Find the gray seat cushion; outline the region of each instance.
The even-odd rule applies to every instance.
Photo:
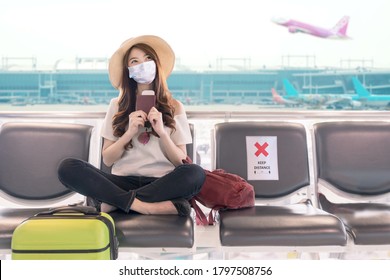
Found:
[[[119,240],[119,247],[176,247],[191,248],[194,243],[194,224],[191,217],[184,217],[176,215],[143,215],[135,213],[129,213],[127,214],[119,210],[110,213],[115,222],[118,240]]]
[[[346,245],[346,236],[344,227],[342,223],[338,218],[312,206],[310,202],[301,203],[283,206],[257,206],[245,209],[220,211],[220,237],[222,246],[332,246],[342,246]]]
[[[372,203],[331,203],[322,193],[319,196],[320,203],[323,209],[339,217],[346,226],[348,232],[354,239],[354,244],[365,245],[373,245],[390,244],[390,204]]]

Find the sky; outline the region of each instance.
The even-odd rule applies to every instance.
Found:
[[[249,67],[255,69],[289,66],[348,67],[366,66],[378,68],[390,68],[390,18],[387,14],[390,10],[390,0],[330,0],[324,1],[302,0],[275,0],[269,1],[255,0],[142,0],[0,0],[0,57],[36,57],[38,67],[52,67],[57,61],[59,69],[78,57],[102,57],[109,58],[122,42],[131,37],[147,34],[157,35],[169,42],[176,54],[176,67],[207,70],[222,67]],[[347,33],[352,39],[346,40],[323,39],[304,34],[291,34],[287,29],[272,22],[271,17],[288,17],[322,27],[331,28],[345,15],[351,16]]]

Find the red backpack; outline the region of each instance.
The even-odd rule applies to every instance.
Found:
[[[255,206],[255,198],[254,187],[241,177],[235,174],[229,173],[221,169],[217,169],[212,171],[205,170],[206,178],[200,192],[190,200],[191,205],[194,209],[196,214],[196,223],[199,225],[213,225],[215,218],[212,213],[222,209],[237,209]],[[208,219],[197,203],[198,202],[211,209]],[[186,162],[190,162],[187,158]]]

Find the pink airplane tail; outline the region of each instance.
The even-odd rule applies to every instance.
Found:
[[[343,36],[347,36],[347,34],[346,34],[349,21],[349,16],[344,16],[343,18],[339,20],[339,21],[332,29],[332,31],[336,34]]]
[[[277,92],[275,88],[273,88],[271,89],[272,97],[273,101],[274,101],[279,104],[283,104],[284,103],[283,99]]]
[[[280,96],[275,89],[276,88],[271,88],[271,91],[273,98],[279,98]]]

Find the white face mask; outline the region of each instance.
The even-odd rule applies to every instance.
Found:
[[[129,71],[129,77],[133,79],[138,83],[143,84],[148,84],[152,83],[155,78],[156,72],[156,66],[155,61],[151,60],[134,66],[128,67]]]

